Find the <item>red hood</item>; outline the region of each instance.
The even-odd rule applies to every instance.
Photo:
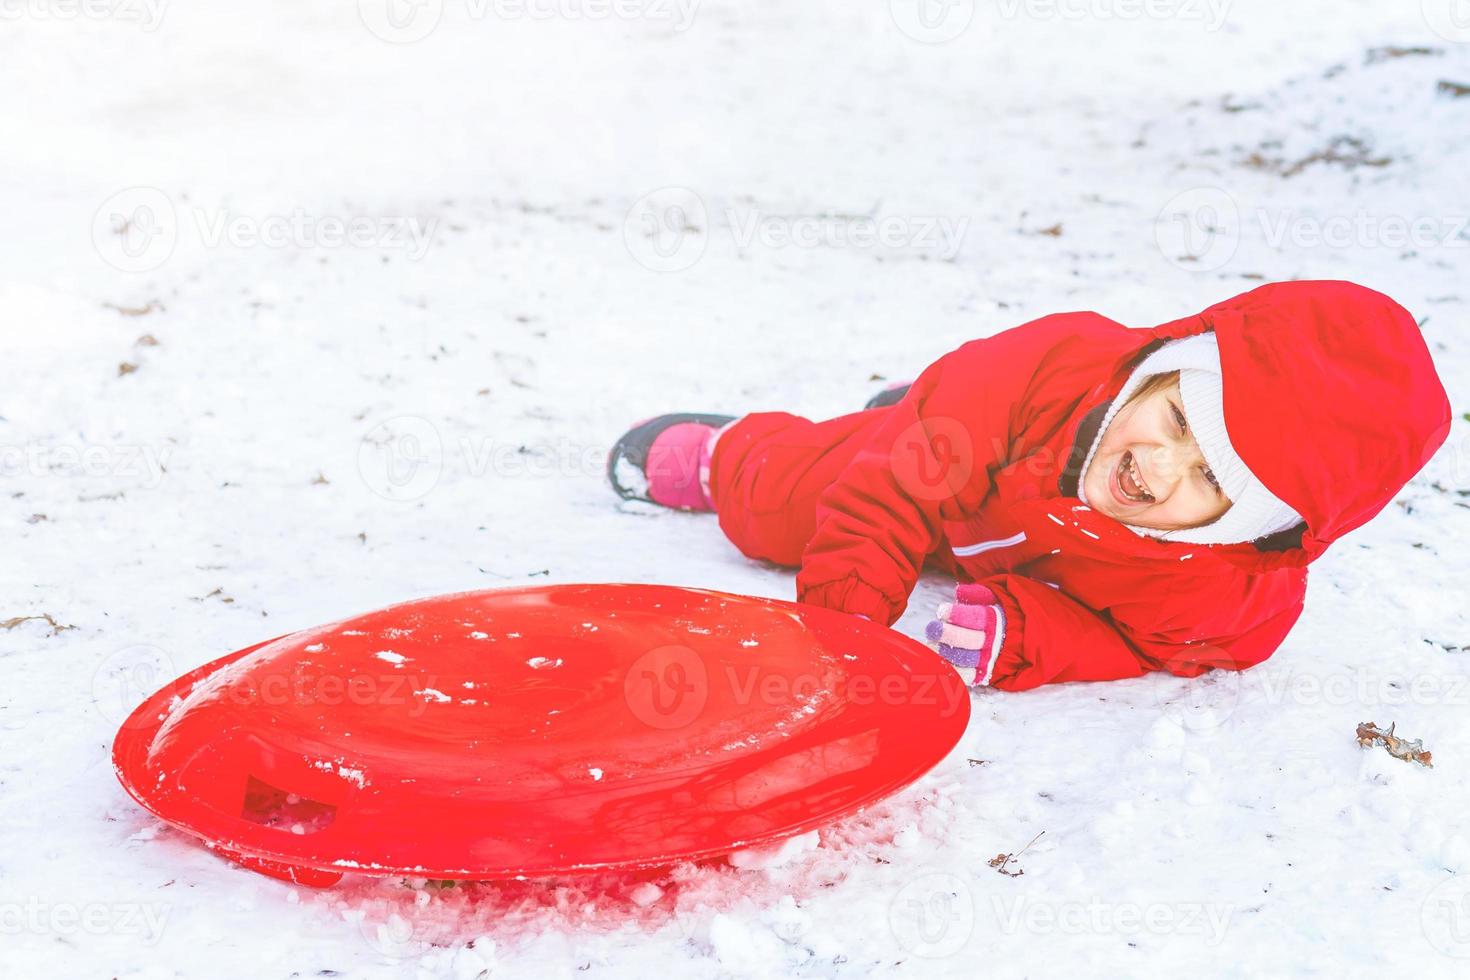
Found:
[[[1307,527],[1299,539],[1266,551],[1249,543],[1209,546],[1219,557],[1253,571],[1309,564],[1340,537],[1367,522],[1384,508],[1447,440],[1451,419],[1450,405],[1416,321],[1404,307],[1379,292],[1345,281],[1297,281],[1267,284],[1214,305],[1197,314],[1153,327],[1150,334],[1167,340],[1214,330],[1221,355],[1224,418],[1233,446],[1257,479],[1304,518]]]

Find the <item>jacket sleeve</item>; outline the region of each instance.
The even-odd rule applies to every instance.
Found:
[[[1049,683],[1121,679],[1161,670],[1191,678],[1211,669],[1242,670],[1266,660],[1281,644],[1303,611],[1304,588],[1286,608],[1268,614],[1233,634],[1204,636],[1207,630],[1184,627],[1150,630],[1119,621],[1110,611],[1098,612],[1044,582],[1017,574],[1002,574],[983,580],[996,594],[1006,618],[1005,633],[991,672],[991,687],[1017,692]]]
[[[1103,320],[1095,314],[1070,313],[1048,316],[960,346],[927,367],[817,503],[815,532],[804,551],[796,585],[798,600],[867,616],[890,625],[902,615],[925,558],[942,541],[942,524],[976,509],[991,489],[991,471],[1004,462],[1016,432],[1040,409],[1025,395],[1050,354],[1066,355],[1065,345]]]

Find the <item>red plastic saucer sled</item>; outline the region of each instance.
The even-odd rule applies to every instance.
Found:
[[[969,694],[957,672],[925,645],[859,618],[812,606],[703,590],[650,585],[596,584],[477,591],[418,600],[268,641],[208,663],[153,694],[127,719],[114,744],[114,764],[124,787],[145,808],[246,867],[303,884],[327,887],[347,872],[449,879],[501,879],[655,867],[719,855],[803,833],[893,793],[928,771],[957,743],[969,720]]]

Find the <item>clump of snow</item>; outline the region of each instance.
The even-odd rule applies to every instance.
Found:
[[[636,498],[646,498],[648,494],[649,482],[642,469],[626,457],[621,457],[614,463],[614,473],[616,481]]]
[[[922,836],[917,824],[911,822],[904,825],[894,837],[893,841],[895,847],[905,850],[911,850],[916,848],[922,843]]]
[[[817,848],[820,840],[819,832],[815,830],[791,837],[772,844],[733,852],[727,857],[730,865],[745,870],[762,870],[780,867]]]
[[[664,890],[652,882],[642,882],[633,888],[629,894],[630,900],[640,907],[647,907],[658,901],[664,894]]]
[[[390,650],[377,651],[374,655],[377,659],[396,665],[400,665],[408,659],[403,655]]]
[[[323,760],[312,760],[311,765],[315,768],[334,773],[357,786],[361,787],[365,785],[365,774],[361,769],[345,766],[341,761]]]

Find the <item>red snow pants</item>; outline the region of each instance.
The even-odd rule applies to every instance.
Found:
[[[710,495],[716,508],[721,529],[745,556],[799,568],[803,551],[815,533],[817,500],[825,489],[837,481],[860,448],[870,441],[892,406],[864,410],[819,422],[784,412],[759,412],[745,415],[724,432],[717,441],[710,465]],[[938,560],[936,565],[952,572],[952,565]]]

